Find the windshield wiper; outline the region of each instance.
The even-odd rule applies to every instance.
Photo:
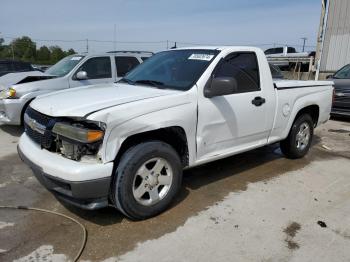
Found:
[[[153,80],[138,80],[134,82],[135,84],[139,83],[140,84],[144,84],[154,86],[152,87],[162,88],[163,85],[164,87],[164,83],[159,81]]]
[[[126,78],[123,78],[118,81],[116,82],[119,83],[126,83],[130,85],[135,85],[135,82],[131,80]]]

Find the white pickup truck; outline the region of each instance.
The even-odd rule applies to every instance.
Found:
[[[198,47],[171,50],[158,53],[136,68],[117,83],[77,88],[41,96],[32,102],[25,113],[25,132],[20,139],[18,150],[22,160],[32,168],[39,181],[60,199],[86,209],[95,209],[113,205],[131,219],[144,219],[157,215],[168,207],[181,187],[182,170],[280,141],[281,151],[289,158],[299,158],[304,156],[310,148],[314,128],[329,119],[332,101],[333,83],[324,81],[289,81],[281,80],[273,82],[266,57],[260,49],[251,47]]]

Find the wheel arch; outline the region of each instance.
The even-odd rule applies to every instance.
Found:
[[[34,98],[30,98],[24,105],[21,111],[21,115],[20,124],[23,125],[24,125],[24,115],[26,110],[29,105],[36,97],[32,97]]]
[[[179,126],[169,126],[171,127],[166,127],[148,131],[143,132],[132,135],[126,138],[122,143],[119,149],[115,159],[115,166],[117,166],[122,156],[127,150],[133,146],[143,142],[155,140],[161,141],[168,144],[173,147],[178,154],[181,160],[183,167],[189,166],[189,153],[188,142],[185,130]]]
[[[311,117],[313,121],[314,125],[314,127],[316,127],[318,123],[320,113],[320,109],[318,105],[317,104],[313,104],[308,106],[307,106],[299,110],[295,117],[294,118],[293,122],[300,116],[304,114],[309,114]]]
[[[295,112],[291,117],[289,120],[289,122],[286,129],[282,136],[283,139],[287,137],[295,121],[299,117],[304,114],[309,114],[311,117],[313,121],[314,125],[314,127],[316,127],[318,122],[320,111],[319,107],[317,104],[311,103],[313,104],[310,104],[302,106],[297,110],[295,110]]]

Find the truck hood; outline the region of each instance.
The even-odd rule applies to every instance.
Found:
[[[63,90],[58,92],[50,93],[46,95],[40,96],[32,102],[30,106],[34,109],[44,114],[56,117],[64,116],[73,117],[83,117],[98,111],[112,107],[137,101],[159,97],[181,92],[181,91],[154,88],[145,86],[135,86],[126,84],[112,83],[110,84],[104,84],[85,86],[68,90]]]
[[[32,82],[49,79],[56,77],[39,71],[30,71],[28,72],[10,73],[0,77],[0,90],[2,90],[10,87],[14,85]]]

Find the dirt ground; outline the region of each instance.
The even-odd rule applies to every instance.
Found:
[[[171,208],[159,216],[145,221],[137,222],[130,221],[112,207],[97,211],[84,211],[59,202],[36,181],[29,168],[22,163],[16,152],[16,145],[22,130],[15,127],[0,127],[0,205],[22,205],[43,208],[65,214],[77,219],[88,229],[88,241],[81,259],[85,261],[297,261],[350,261],[350,154],[350,120],[337,118],[316,129],[312,150],[304,159],[290,160],[284,158],[276,144],[185,171],[182,191]],[[74,257],[80,246],[82,237],[81,230],[76,224],[55,215],[19,210],[0,210],[0,261],[69,261]]]

